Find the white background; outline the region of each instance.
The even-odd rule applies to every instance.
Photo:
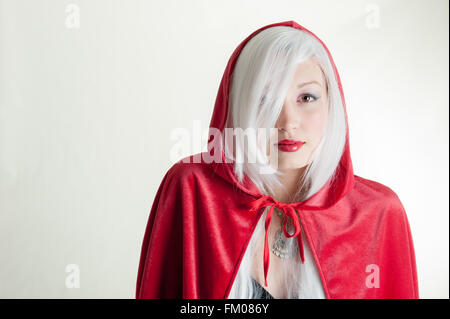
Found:
[[[164,174],[171,167],[170,148],[175,142],[169,137],[175,128],[191,129],[198,120],[204,129],[208,127],[221,77],[230,56],[238,44],[254,30],[271,23],[293,20],[317,34],[331,51],[342,80],[349,118],[351,151],[355,174],[387,185],[397,193],[406,209],[413,234],[419,279],[420,298],[448,298],[449,250],[448,115],[448,0],[324,1],[236,1],[189,0],[125,1],[0,0],[0,298],[133,298],[142,239],[154,196]],[[79,265],[80,288],[66,288],[67,264]],[[190,155],[203,149],[190,148]]]

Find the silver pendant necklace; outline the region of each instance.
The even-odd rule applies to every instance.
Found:
[[[276,232],[274,242],[272,246],[272,252],[277,256],[284,259],[291,258],[292,256],[288,249],[287,244],[287,240],[292,239],[293,238],[286,238],[284,234],[283,229],[281,228]],[[283,213],[279,211],[277,211],[277,215],[281,217]],[[281,223],[281,227],[283,228],[284,218],[286,218],[287,217],[283,217],[283,221]],[[289,219],[287,225],[288,226],[289,224]]]

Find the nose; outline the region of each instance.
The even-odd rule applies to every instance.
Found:
[[[288,103],[284,103],[283,107],[278,118],[276,127],[279,129],[284,130],[290,133],[294,132],[298,127],[299,116],[295,111],[293,106]]]

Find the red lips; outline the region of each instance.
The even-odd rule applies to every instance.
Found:
[[[275,145],[277,146],[279,150],[286,152],[294,152],[300,149],[303,144],[305,144],[305,142],[289,139],[285,139],[280,141]]]

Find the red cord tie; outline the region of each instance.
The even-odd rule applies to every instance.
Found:
[[[264,259],[264,272],[265,286],[267,286],[267,276],[269,265],[269,257],[270,259],[268,240],[268,231],[272,218],[273,208],[276,207],[280,209],[285,216],[289,217],[293,220],[295,232],[291,236],[287,230],[287,218],[284,219],[283,231],[286,237],[286,238],[297,237],[301,259],[304,265],[304,253],[302,239],[302,234],[301,230],[300,223],[297,216],[294,204],[287,204],[277,201],[270,196],[262,196],[256,200],[251,203],[251,207],[250,211],[258,211],[263,208],[267,206],[271,206],[266,217],[265,224],[265,236]]]

